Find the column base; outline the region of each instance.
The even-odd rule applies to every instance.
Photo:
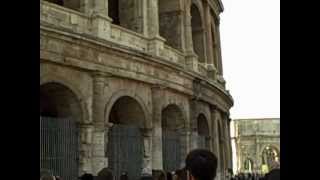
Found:
[[[207,74],[209,78],[215,81],[217,81],[217,70],[215,66],[213,65],[215,64],[207,64],[206,66],[207,70]]]
[[[150,39],[148,49],[149,53],[150,53],[155,56],[161,56],[161,52],[164,48],[165,39],[161,38],[163,37],[157,36],[155,37]]]
[[[93,12],[91,16],[92,24],[91,31],[93,35],[99,38],[107,40],[110,40],[111,31],[111,27],[112,19],[109,17],[102,14]]]
[[[199,72],[198,63],[198,56],[196,54],[192,53],[191,53],[187,55],[186,58],[186,65],[188,69],[192,71]]]

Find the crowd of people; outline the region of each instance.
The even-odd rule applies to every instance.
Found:
[[[216,176],[217,170],[218,161],[216,156],[210,151],[201,149],[197,149],[190,152],[187,156],[185,162],[186,166],[182,169],[177,170],[173,172],[161,172],[157,179],[158,180],[214,180]],[[242,173],[229,177],[225,180],[280,180],[280,168],[276,168],[278,169],[274,169],[265,175],[264,176],[260,174]],[[111,169],[105,168],[99,172],[97,176],[93,176],[92,174],[83,174],[78,180],[114,180]],[[63,180],[60,177],[47,174],[42,174],[39,180]],[[152,180],[156,178],[151,175],[145,175],[140,178],[140,180]],[[129,180],[127,173],[124,173],[120,176],[120,180]]]
[[[256,173],[240,173],[236,175],[231,177],[230,180],[280,180],[280,169],[273,169],[268,173],[264,175]]]

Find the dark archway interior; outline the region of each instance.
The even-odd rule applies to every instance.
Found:
[[[199,144],[201,148],[211,149],[210,148],[210,135],[208,122],[206,118],[203,114],[200,114],[197,119],[197,125],[199,140]]]
[[[112,18],[113,22],[112,23],[120,26],[138,33],[142,33],[143,23],[143,18],[142,11],[140,7],[141,6],[141,2],[140,1],[132,0],[108,0],[108,16]]]
[[[202,114],[201,113],[198,117],[197,126],[198,124],[198,134],[202,136],[209,136],[209,128],[208,123],[206,117]]]
[[[181,111],[179,107],[175,105],[170,105],[163,109],[162,114],[162,129],[165,130],[177,131],[183,128],[184,127],[183,116]]]
[[[182,19],[178,9],[179,7],[180,6],[176,5],[178,1],[172,0],[160,0],[158,1],[159,13],[159,32],[160,36],[166,39],[166,43],[170,46],[179,50],[182,49],[181,34],[182,30],[181,23]]]
[[[49,83],[44,85],[40,86],[40,116],[48,117],[61,118],[66,118],[71,117],[76,120],[79,121],[81,120],[81,108],[79,102],[79,101],[76,96],[71,90],[64,86],[57,83]]]
[[[112,18],[113,22],[113,24],[120,25],[119,9],[119,0],[108,0],[108,16]]]
[[[80,0],[45,0],[47,1],[61,6],[71,9],[78,11],[80,11]]]
[[[191,20],[192,30],[192,37],[194,50],[196,54],[197,54],[199,58],[199,62],[204,63],[205,58],[204,51],[204,35],[203,24],[201,20],[201,17],[200,12],[198,8],[195,4],[192,4],[191,9],[191,16],[192,16]]]
[[[124,96],[126,97],[122,97],[116,101],[111,110],[109,118],[109,122],[116,124],[131,125],[135,125],[140,127],[144,127],[145,117],[144,112],[140,104],[134,99],[128,96]]]
[[[182,148],[181,141],[181,131],[184,127],[184,123],[183,119],[182,112],[178,106],[176,105],[170,105],[163,109],[162,112],[162,137],[163,159],[163,166],[164,170],[168,172],[173,171],[179,168],[182,161],[182,153],[184,152]]]

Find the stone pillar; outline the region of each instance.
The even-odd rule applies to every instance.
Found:
[[[164,45],[165,39],[161,38],[159,34],[159,19],[158,4],[158,0],[147,0],[146,2],[147,10],[147,14],[146,31],[145,35],[150,38],[149,45],[149,52],[154,55],[156,56],[160,56],[161,54],[162,49],[164,49]]]
[[[212,109],[211,112],[212,126],[213,132],[212,130],[212,135],[213,153],[217,156],[218,160],[217,176],[216,180],[221,180],[221,169],[223,169],[220,162],[222,159],[221,160],[220,149],[220,142],[218,126],[218,116],[219,118],[218,111],[216,109]]]
[[[231,119],[228,118],[227,121],[228,137],[229,141],[228,139],[229,153],[229,159],[230,157],[229,162],[229,168],[232,169],[233,169],[233,154],[232,143],[231,134],[230,129],[231,131],[230,127],[231,129],[230,125]]]
[[[221,46],[220,31],[220,21],[218,20],[216,24],[216,33],[217,43],[216,41],[217,45],[216,43],[217,52],[218,68],[217,68],[219,72],[219,73],[222,77],[223,73],[222,60],[221,50]]]
[[[189,5],[187,10],[185,12],[185,23],[184,21],[185,27],[185,40],[186,56],[186,64],[189,69],[194,71],[198,71],[198,57],[195,53],[193,48],[192,31],[191,17]]]
[[[91,18],[91,30],[94,36],[107,40],[111,39],[110,38],[111,32],[111,24],[112,20],[109,16],[108,18],[108,0],[93,0],[93,2],[90,0],[84,0],[89,2],[92,3],[92,7],[88,11],[87,13],[90,14]]]
[[[229,166],[229,154],[228,139],[228,132],[226,124],[227,123],[225,118],[223,117],[221,121],[222,121],[222,125],[224,140],[223,147],[224,145],[224,151],[225,149],[224,153],[225,155],[226,164],[225,168],[227,169]]]
[[[92,158],[93,174],[96,175],[102,168],[106,167],[107,163],[105,156],[105,121],[104,112],[105,108],[103,99],[104,95],[104,89],[106,85],[105,78],[106,78],[105,74],[104,74],[100,72],[95,72],[93,76],[94,80],[93,81],[93,107],[92,112],[94,130],[93,135],[93,142],[92,146],[93,150]]]
[[[80,142],[79,163],[80,175],[86,173],[92,173],[92,164],[91,160],[92,156],[92,136],[94,128],[92,124],[81,124],[80,127]]]
[[[96,13],[106,16],[108,16],[108,0],[93,0],[93,11]]]
[[[211,29],[211,18],[210,7],[207,1],[204,1],[204,14],[205,24],[204,22],[206,35],[207,38],[205,39],[206,43],[207,51],[207,64],[213,64],[213,45],[212,41],[213,39]]]
[[[143,165],[142,174],[144,175],[148,175],[152,176],[152,139],[153,129],[149,128],[144,128],[142,132],[143,136],[144,148]]]
[[[162,119],[161,115],[162,107],[163,103],[162,100],[164,96],[164,92],[163,88],[159,86],[154,86],[156,87],[152,87],[152,95],[153,109],[152,114],[153,120],[152,145],[152,166],[153,170],[162,170],[163,168],[162,143],[162,128],[161,121]]]

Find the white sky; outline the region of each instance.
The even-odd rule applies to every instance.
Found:
[[[280,117],[280,0],[222,0],[224,7],[224,11],[221,15],[220,27],[224,76],[227,83],[226,85],[234,99],[235,103],[231,111],[231,119],[246,118],[269,118]]]

